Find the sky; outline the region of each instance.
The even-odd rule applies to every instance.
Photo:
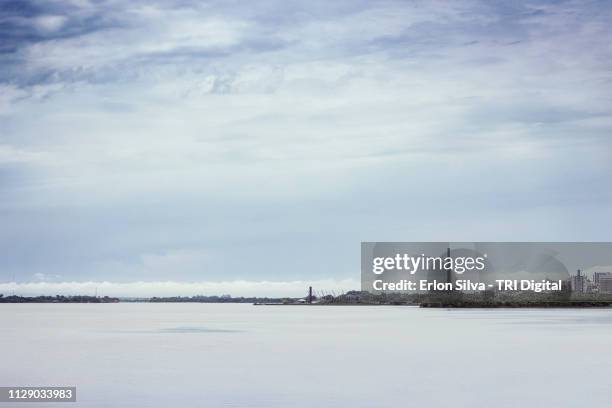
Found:
[[[256,1],[252,2],[176,0],[79,0],[19,1],[0,1],[0,292],[77,293],[104,286],[105,294],[135,295],[172,294],[297,295],[313,282],[320,291],[359,288],[360,241],[611,241],[612,235],[612,3],[605,1]]]

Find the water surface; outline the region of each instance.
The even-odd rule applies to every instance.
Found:
[[[75,407],[409,407],[612,407],[612,309],[524,309],[464,310],[420,309],[412,307],[306,306],[255,306],[244,304],[120,304],[0,304],[0,385],[77,385],[78,403],[53,403],[52,407]],[[26,405],[48,407],[48,403]]]

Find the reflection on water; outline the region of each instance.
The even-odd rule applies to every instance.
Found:
[[[612,370],[609,346],[612,342],[612,309],[520,309],[468,310],[420,309],[412,307],[344,307],[336,306],[270,307],[233,304],[16,304],[0,305],[0,356],[3,368],[0,372],[0,385],[77,385],[79,401],[69,407],[153,407],[184,406],[239,407],[396,407],[401,405],[436,407],[462,406],[481,407],[609,407],[609,374]]]

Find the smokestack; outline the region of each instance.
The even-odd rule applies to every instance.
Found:
[[[309,286],[308,299],[308,303],[312,303],[312,286]]]

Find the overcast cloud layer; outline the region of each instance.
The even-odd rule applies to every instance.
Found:
[[[281,1],[241,2],[84,0],[0,2],[0,280],[55,285],[59,282],[250,282],[254,289],[264,281],[290,282],[333,281],[359,280],[359,241],[612,240],[612,4],[606,1],[437,1],[403,2]]]

